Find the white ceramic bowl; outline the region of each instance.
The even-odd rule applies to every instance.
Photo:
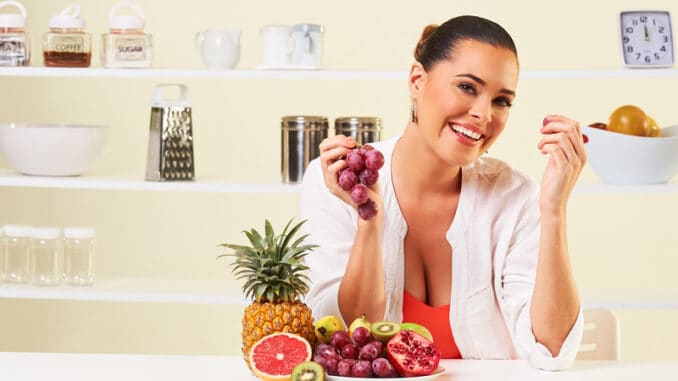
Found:
[[[582,127],[582,133],[588,137],[588,141],[585,145],[589,164],[595,173],[606,183],[624,185],[657,184],[666,183],[678,173],[678,125],[662,128],[660,137],[640,137],[618,133],[586,126]]]
[[[85,173],[100,154],[103,149],[109,130],[109,126],[56,124],[17,124],[0,124],[0,152],[10,166],[20,173],[29,175],[52,176],[76,176]]]

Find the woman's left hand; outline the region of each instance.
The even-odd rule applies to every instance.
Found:
[[[540,208],[543,213],[559,214],[564,212],[570,194],[587,160],[583,139],[579,123],[576,121],[560,115],[548,115],[544,118],[543,125],[540,131],[544,135],[537,146],[543,155],[548,153],[549,157],[542,180],[540,199]]]

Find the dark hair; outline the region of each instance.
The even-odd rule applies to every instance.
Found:
[[[466,40],[474,40],[487,43],[497,47],[505,48],[511,51],[517,56],[517,51],[513,40],[507,31],[498,24],[490,20],[476,16],[465,15],[452,18],[439,26],[429,25],[425,28],[414,52],[415,59],[428,71],[433,65],[442,60],[449,59],[460,42]]]

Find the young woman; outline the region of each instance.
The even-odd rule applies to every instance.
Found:
[[[523,358],[540,369],[567,369],[575,359],[583,328],[582,312],[568,254],[566,210],[568,198],[586,160],[579,123],[560,115],[545,116],[538,151],[550,157],[540,184],[499,160],[483,156],[503,131],[515,96],[519,70],[516,48],[509,34],[498,24],[476,16],[460,16],[437,27],[427,26],[417,47],[408,82],[412,102],[411,119],[401,136],[373,145],[386,156],[378,183],[369,188],[369,197],[377,203],[378,214],[368,221],[359,218],[349,194],[338,186],[338,173],[348,165],[343,158],[355,145],[353,139],[336,135],[320,144],[321,156],[308,166],[302,186],[301,213],[312,242],[321,246],[306,260],[311,269],[312,288],[306,300],[317,317],[334,314],[349,322],[364,313],[370,321],[414,321],[429,327],[444,358],[508,359]]]

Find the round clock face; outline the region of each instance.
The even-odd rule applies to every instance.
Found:
[[[622,12],[620,16],[621,20],[621,34],[624,62],[627,66],[636,67],[670,66],[674,63],[673,44],[673,40],[669,12],[633,11],[630,12]]]

